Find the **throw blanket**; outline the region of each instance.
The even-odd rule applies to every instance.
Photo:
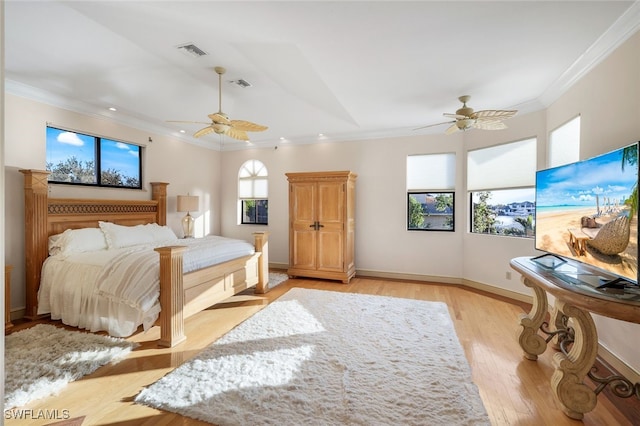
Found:
[[[43,270],[43,280],[39,295],[39,314],[51,313],[52,319],[61,319],[65,324],[94,331],[104,330],[117,337],[125,337],[134,333],[140,324],[146,330],[153,326],[160,312],[159,295],[159,254],[152,249],[159,245],[143,245],[117,250],[106,250],[57,259],[54,255],[46,261]],[[216,236],[209,236],[204,238],[175,241],[165,245],[186,245],[187,249],[183,256],[183,272],[185,273],[254,253],[254,246],[245,241]]]

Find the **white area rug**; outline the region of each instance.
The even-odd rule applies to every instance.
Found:
[[[124,358],[137,344],[116,338],[77,331],[71,331],[46,324],[40,324],[33,327],[7,335],[5,339],[5,409],[23,406],[34,400],[56,394],[69,383],[93,372],[101,366]]]
[[[294,288],[236,327],[197,356],[141,392],[136,398],[136,402],[220,425],[490,425],[476,386],[471,381],[470,369],[458,340],[445,304],[387,297]]]
[[[283,273],[270,272],[269,275],[269,288],[272,288],[284,282],[289,279],[288,275]]]

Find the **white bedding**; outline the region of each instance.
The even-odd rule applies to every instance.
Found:
[[[141,324],[145,331],[154,324],[160,311],[159,296],[159,254],[152,248],[167,245],[184,245],[188,247],[183,256],[183,272],[185,273],[254,253],[253,245],[245,241],[215,236],[135,246],[124,248],[49,256],[43,266],[41,283],[38,295],[38,314],[51,314],[52,319],[60,320],[65,324],[94,331],[107,331],[111,336],[124,337],[132,335]]]

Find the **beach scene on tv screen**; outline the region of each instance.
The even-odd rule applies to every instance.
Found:
[[[637,278],[637,259],[638,253],[637,214],[638,150],[636,144],[587,160],[536,172],[536,212],[535,237],[537,249],[590,264],[636,282]]]

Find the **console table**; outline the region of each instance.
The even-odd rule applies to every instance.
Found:
[[[522,283],[533,290],[533,305],[530,313],[521,315],[519,341],[526,359],[534,360],[546,350],[547,344],[551,341],[553,348],[562,350],[553,356],[554,371],[551,381],[553,395],[560,408],[568,417],[579,420],[596,406],[598,393],[608,384],[615,382],[614,393],[620,397],[640,396],[640,384],[634,384],[622,377],[601,378],[590,372],[597,357],[598,345],[597,331],[591,313],[640,324],[640,291],[636,288],[611,288],[597,289],[598,285],[616,278],[603,272],[571,260],[539,261],[529,256],[511,259],[510,266],[522,275]],[[556,298],[549,326],[545,320],[548,309],[547,292]],[[593,390],[583,383],[586,375],[602,385]],[[538,329],[549,337],[544,338],[538,333]]]

